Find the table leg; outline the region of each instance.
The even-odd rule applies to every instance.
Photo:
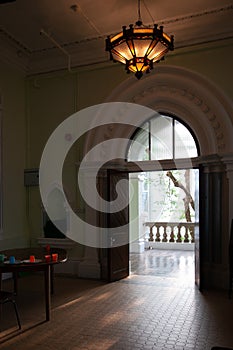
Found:
[[[1,327],[2,323],[3,325],[2,314],[2,304],[0,304],[0,332],[2,330]],[[0,291],[2,288],[2,274],[0,271]]]
[[[13,276],[14,286],[14,294],[17,295],[18,293],[18,272],[13,272]]]
[[[54,265],[51,265],[50,268],[50,277],[51,289],[51,293],[53,296],[54,292]]]
[[[45,268],[44,274],[45,286],[45,298],[46,316],[46,321],[48,321],[50,320],[51,312],[51,283],[50,266],[48,263]]]

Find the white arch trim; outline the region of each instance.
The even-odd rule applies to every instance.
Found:
[[[132,77],[122,83],[111,93],[106,102],[129,102],[138,104],[149,107],[154,110],[172,114],[180,117],[192,130],[196,135],[200,148],[201,155],[220,154],[232,153],[233,149],[233,105],[231,100],[225,95],[223,91],[207,78],[199,74],[188,69],[176,66],[164,65],[160,65],[153,70],[153,72],[139,81]],[[114,137],[114,130],[111,128],[111,137]]]

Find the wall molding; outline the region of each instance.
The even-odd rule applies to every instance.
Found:
[[[175,34],[175,47],[176,49],[214,42],[220,40],[228,39],[233,37],[232,22],[232,16],[233,6],[232,4],[216,8],[206,9],[208,10],[188,14],[184,16],[178,16],[170,18],[162,19],[158,21],[158,25],[166,25],[166,32]],[[67,69],[67,59],[59,49],[52,44],[43,48],[33,49],[26,46],[15,37],[13,37],[4,27],[0,27],[0,42],[4,52],[3,59],[12,62],[23,70],[25,74],[30,75],[58,70]],[[104,43],[106,36],[115,33],[101,33],[101,35],[96,36],[77,41],[67,42],[61,46],[71,55],[71,66],[72,68],[85,66],[103,62],[108,62],[109,58],[107,53],[104,49]]]
[[[172,114],[177,116],[191,128],[195,134],[200,145],[201,155],[216,154],[223,154],[233,151],[233,127],[232,123],[233,117],[233,106],[232,102],[219,87],[205,77],[188,69],[176,66],[166,65],[160,65],[153,70],[153,72],[138,83],[134,77],[128,79],[119,85],[110,95],[106,102],[117,101],[130,102],[145,106],[157,111]],[[114,130],[109,131],[105,131],[114,136]]]

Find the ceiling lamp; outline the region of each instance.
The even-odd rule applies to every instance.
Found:
[[[125,68],[128,73],[133,72],[138,79],[140,79],[145,71],[148,74],[153,67],[153,62],[159,62],[169,50],[174,50],[173,40],[173,36],[170,36],[163,32],[163,26],[158,27],[155,23],[153,28],[145,27],[142,22],[140,12],[140,0],[138,0],[138,20],[134,26],[130,23],[128,30],[125,25],[122,27],[123,31],[113,36],[108,36],[106,40],[106,51],[109,51],[110,55],[110,60],[116,61],[126,65]]]

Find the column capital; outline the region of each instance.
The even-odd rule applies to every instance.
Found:
[[[203,166],[205,174],[206,173],[215,173],[224,172],[224,165],[221,158],[218,154],[212,154],[214,155],[203,156],[198,159],[198,163]]]
[[[233,153],[229,153],[224,155],[221,157],[223,163],[224,163],[227,173],[229,173],[233,172]]]

